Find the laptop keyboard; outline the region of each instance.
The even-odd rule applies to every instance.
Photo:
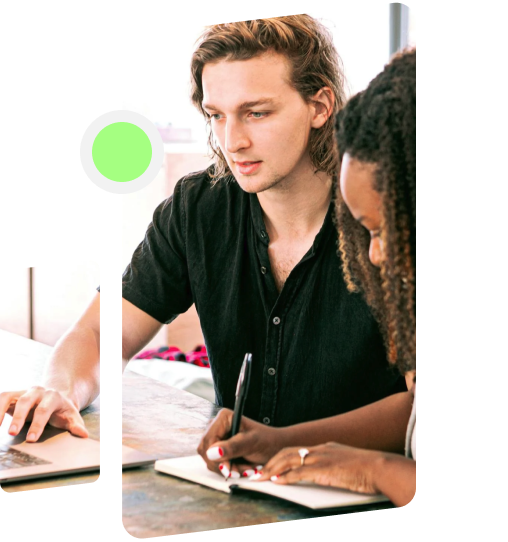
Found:
[[[0,445],[0,471],[17,468],[35,466],[39,465],[50,464],[51,462],[47,461],[4,445]]]

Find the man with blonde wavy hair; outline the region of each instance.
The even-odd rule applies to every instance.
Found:
[[[337,156],[334,146],[334,116],[346,101],[341,63],[327,28],[308,15],[291,16],[216,25],[205,29],[191,59],[192,99],[207,121],[214,164],[206,170],[188,175],[178,182],[173,195],[156,208],[153,220],[123,276],[123,356],[127,360],[142,348],[161,328],[195,303],[209,355],[218,405],[232,408],[240,367],[246,352],[253,353],[253,372],[244,414],[269,426],[284,426],[339,414],[373,402],[405,388],[404,380],[389,370],[379,329],[361,295],[348,293],[341,270],[332,215],[332,180],[337,173]],[[99,333],[99,294],[80,322],[85,328],[80,336],[81,363],[74,372],[79,394],[74,404],[83,409],[97,389],[97,362],[82,363]],[[73,368],[72,358],[54,355],[51,362],[53,370]],[[65,386],[73,389],[72,376]]]

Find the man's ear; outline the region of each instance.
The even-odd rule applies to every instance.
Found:
[[[334,109],[335,99],[333,92],[330,87],[323,87],[310,99],[314,109],[311,125],[312,128],[321,128],[332,114]]]

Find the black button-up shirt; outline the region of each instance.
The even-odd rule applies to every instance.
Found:
[[[123,278],[123,297],[159,321],[167,324],[195,303],[209,355],[218,405],[233,408],[237,380],[245,352],[253,353],[252,375],[245,410],[246,416],[270,425],[281,426],[327,417],[354,409],[405,389],[404,379],[388,366],[378,327],[362,297],[347,291],[337,253],[331,206],[323,225],[312,246],[288,277],[281,292],[277,291],[268,256],[269,241],[257,195],[244,192],[236,182],[221,181],[212,187],[207,171],[186,176],[176,184],[174,195],[158,206],[143,241],[136,250]]]

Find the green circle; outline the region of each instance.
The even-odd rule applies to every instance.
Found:
[[[152,156],[152,146],[149,138],[143,130],[134,124],[126,122],[116,122],[105,127],[95,137],[92,148],[92,155],[95,166],[102,175],[115,182],[126,182],[131,181],[141,176],[149,166]]]

